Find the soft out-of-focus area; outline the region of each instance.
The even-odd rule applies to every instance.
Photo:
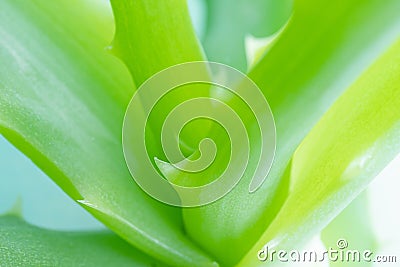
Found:
[[[13,208],[20,198],[22,205],[22,212],[25,219],[32,224],[53,229],[68,230],[99,229],[104,227],[63,192],[60,188],[27,158],[0,135],[0,213],[5,213]],[[310,246],[328,246],[344,236],[348,239],[349,245],[357,246],[355,242],[374,245],[370,248],[377,254],[388,255],[394,255],[400,251],[400,232],[398,228],[400,224],[400,214],[397,207],[400,200],[400,196],[397,191],[400,186],[400,155],[377,176],[368,189],[332,222],[325,232],[324,241],[314,242]],[[286,4],[281,6],[282,10],[271,8],[275,13],[271,23],[267,22],[260,24],[257,17],[251,17],[252,9],[246,9],[246,0],[239,0],[236,5],[225,6],[216,0],[207,0],[216,6],[212,9],[221,16],[207,14],[206,0],[188,0],[194,26],[201,41],[214,56],[210,60],[222,62],[236,67],[244,71],[246,67],[246,59],[245,38],[249,35],[259,38],[268,36],[279,30],[286,20],[289,13],[291,1],[283,0]],[[226,21],[222,26],[206,33],[208,19],[220,19]],[[240,16],[246,16],[249,25],[245,25],[241,22],[235,23]],[[233,58],[228,57],[236,51],[241,51],[242,56]],[[272,5],[273,1],[256,1],[257,2]],[[235,40],[224,38],[225,35],[235,36]],[[233,10],[226,12],[221,12],[225,7]],[[244,32],[245,28],[252,32]],[[360,230],[356,233],[355,229]]]
[[[400,154],[371,182],[366,190],[362,193],[354,200],[323,230],[321,234],[316,235],[306,244],[298,250],[301,253],[317,253],[317,261],[309,260],[298,262],[292,262],[280,263],[274,266],[319,267],[370,267],[389,266],[396,266],[400,260],[400,233],[399,229],[400,221],[400,214],[398,211],[398,203],[400,203],[400,196],[397,191],[400,186]],[[338,240],[345,240],[347,246],[343,251],[357,251],[361,253],[367,250],[372,251],[371,262],[364,262],[361,257],[360,262],[344,261],[329,262],[326,257],[322,262],[323,253],[330,249],[340,251],[337,244]],[[380,256],[392,257],[397,261],[389,263],[373,262]],[[334,253],[332,257],[336,257]]]
[[[368,217],[371,223],[373,232],[377,238],[378,248],[378,253],[385,255],[391,255],[400,251],[400,232],[399,228],[400,224],[400,213],[399,211],[400,195],[398,191],[400,187],[400,155],[393,160],[369,186],[367,192],[369,199],[368,203],[370,208],[370,214]],[[397,255],[398,263],[400,260],[400,255]],[[376,264],[377,267],[380,264]]]
[[[6,213],[12,210],[21,208],[23,217],[29,222],[35,225],[52,229],[65,230],[77,230],[100,229],[104,227],[87,212],[70,198],[48,177],[25,156],[8,142],[4,137],[0,135],[0,214]]]
[[[214,61],[232,66],[243,72],[249,69],[249,56],[248,49],[252,47],[250,43],[269,41],[268,37],[272,37],[282,29],[292,14],[293,0],[238,0],[231,4],[231,2],[226,0],[188,0],[189,9],[193,25],[207,55],[209,61]]]
[[[25,219],[32,224],[52,229],[67,230],[77,230],[100,229],[105,227],[96,220],[80,206],[72,200],[49,178],[27,158],[7,141],[4,137],[0,136],[0,213],[5,213],[15,208],[16,204],[22,204],[22,213]],[[381,255],[395,255],[400,249],[400,232],[398,228],[400,224],[400,214],[397,209],[400,198],[398,191],[400,187],[400,154],[381,172],[369,186],[366,191],[335,219],[329,227],[333,228],[325,241],[325,246],[335,245],[334,241],[340,238],[347,237],[350,246],[357,248],[354,238],[360,238],[360,234],[364,238],[356,243],[374,242],[374,247],[370,249]],[[323,244],[318,237],[306,245],[307,249],[319,250],[324,249]],[[364,229],[365,233],[358,233],[358,237],[349,237],[355,229]],[[378,262],[371,265],[369,266],[379,266]],[[358,212],[354,212],[356,208],[360,208]]]
[[[29,159],[19,151],[2,136],[0,134],[0,214],[20,209],[25,220],[32,224],[50,229],[61,230],[92,230],[105,228],[100,222],[95,219],[79,205],[65,194],[60,188]],[[206,24],[206,6],[204,0],[190,0],[188,1],[193,23],[199,38],[203,38]]]

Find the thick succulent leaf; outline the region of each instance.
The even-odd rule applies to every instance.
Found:
[[[340,94],[384,51],[392,44],[400,32],[400,18],[397,11],[400,7],[400,1],[396,0],[386,1],[384,5],[378,0],[338,1],[330,2],[315,0],[295,1],[294,13],[286,28],[256,67],[250,72],[250,76],[259,86],[269,102],[275,117],[277,132],[277,150],[274,164],[269,175],[261,188],[253,194],[249,193],[250,177],[244,177],[235,189],[222,199],[206,207],[184,210],[185,226],[190,236],[205,248],[225,262],[232,263],[239,259],[253,244],[270,223],[286,196],[286,180],[281,178],[295,149],[312,127]]]
[[[143,193],[130,176],[123,157],[121,140],[122,122],[125,109],[133,91],[133,85],[127,70],[117,59],[104,51],[104,47],[109,44],[113,34],[112,14],[107,2],[86,0],[62,1],[37,1],[8,0],[0,2],[0,61],[0,132],[13,144],[29,157],[67,193],[80,203],[107,226],[134,245],[161,260],[179,266],[192,266],[212,264],[210,259],[184,236],[180,214],[180,210],[161,204]]]
[[[134,79],[135,84],[139,87],[146,80],[155,74],[171,66],[186,62],[205,60],[202,48],[193,29],[186,0],[159,1],[157,0],[125,1],[111,0],[116,23],[116,31],[111,51],[125,63]],[[151,157],[155,157],[166,160],[160,143],[161,127],[168,113],[178,104],[193,97],[209,95],[209,86],[201,84],[186,85],[184,90],[165,95],[157,104],[147,122],[146,134],[150,132],[150,141],[146,140]],[[183,149],[189,155],[195,152],[198,145],[197,140],[206,134],[209,128],[209,123],[203,122],[197,125],[189,132],[183,130],[180,139]]]
[[[4,215],[0,217],[0,258],[1,266],[44,266],[54,267],[63,266],[83,266],[87,267],[92,266],[165,266],[134,248],[114,234],[108,231],[90,232],[67,232],[46,230],[29,224],[25,222],[20,218],[14,215]]]
[[[247,68],[245,49],[245,38],[250,34],[256,37],[266,37],[274,34],[283,26],[288,19],[291,13],[293,0],[238,0],[233,4],[228,0],[207,0],[207,23],[206,34],[202,42],[207,55],[210,60],[220,62],[234,67],[244,72]]]
[[[257,251],[267,244],[271,249],[291,249],[300,244],[321,230],[361,192],[365,189],[368,184],[400,151],[400,38],[398,41],[349,88],[323,117],[301,144],[294,156],[292,164],[291,177],[293,184],[293,189],[277,216],[269,227],[242,261],[241,266],[252,266],[257,264]]]
[[[132,0],[125,1],[111,0],[112,5],[115,17],[116,25],[116,29],[115,38],[112,47],[112,51],[124,61],[130,71],[137,86],[139,86],[146,80],[156,73],[170,66],[186,62],[204,60],[203,53],[193,29],[187,5],[186,0],[175,0],[165,1],[151,0],[147,1],[143,0],[138,1]]]
[[[18,199],[22,201],[23,209],[22,215],[27,222],[47,229],[72,231],[83,230],[97,230],[104,229],[103,225],[67,195],[50,179],[38,167],[16,148],[9,143],[4,137],[0,135],[0,214],[7,212]]]

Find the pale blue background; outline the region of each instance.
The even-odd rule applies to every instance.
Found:
[[[36,225],[54,229],[68,230],[98,229],[104,227],[98,222],[81,207],[71,199],[49,178],[27,158],[0,135],[0,214],[5,213],[13,207],[20,196],[22,203],[23,216],[26,220]]]

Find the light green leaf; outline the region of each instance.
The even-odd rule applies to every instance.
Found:
[[[249,70],[261,59],[263,55],[268,49],[268,48],[272,46],[274,39],[275,41],[279,34],[279,32],[268,37],[261,38],[257,38],[251,35],[247,35],[245,38],[245,45],[246,55],[248,70]]]
[[[0,1],[0,61],[0,131],[8,140],[29,157],[62,188],[67,194],[80,203],[107,226],[135,246],[162,261],[178,266],[202,266],[213,265],[213,261],[193,244],[183,233],[180,210],[162,204],[147,196],[135,183],[129,173],[123,157],[121,140],[122,122],[125,109],[134,89],[129,73],[118,60],[104,51],[113,36],[113,22],[108,3],[91,0],[57,1],[36,0],[32,1],[14,0]]]
[[[293,0],[238,0],[233,4],[228,0],[206,0],[208,13],[207,20],[206,34],[202,42],[209,60],[220,62],[231,66],[245,72],[247,68],[245,49],[245,38],[250,34],[258,38],[270,36],[277,32],[285,23],[288,19],[291,13]]]
[[[97,230],[104,229],[103,225],[67,195],[45,174],[24,155],[7,141],[4,137],[0,135],[0,168],[1,172],[0,177],[0,214],[7,212],[17,199],[21,199],[23,204],[23,216],[26,221],[37,226],[55,230],[65,230],[69,231],[86,230]]]
[[[274,164],[269,175],[261,188],[251,195],[248,190],[251,177],[245,176],[234,190],[222,199],[205,207],[184,210],[184,218],[186,229],[191,237],[214,255],[218,255],[221,261],[230,265],[239,260],[256,241],[275,216],[286,197],[287,188],[281,177],[289,161],[298,145],[332,103],[362,72],[375,59],[393,43],[400,33],[400,18],[396,10],[400,10],[400,1],[394,0],[386,1],[384,5],[380,0],[335,1],[300,0],[295,2],[294,13],[288,25],[278,39],[259,63],[249,74],[261,89],[269,102],[275,117],[277,132],[277,150]]]
[[[202,48],[193,29],[186,1],[182,0],[159,1],[155,0],[126,1],[112,0],[111,2],[115,16],[116,26],[116,31],[111,51],[125,63],[138,87],[146,80],[155,74],[167,68],[180,63],[205,60]],[[146,133],[150,141],[146,140],[148,146],[149,154],[166,161],[159,136],[161,136],[161,127],[170,110],[178,104],[195,96],[209,96],[209,86],[202,84],[185,85],[190,89],[182,91],[177,90],[161,99],[147,121],[148,128]],[[198,145],[197,140],[206,134],[209,128],[209,123],[203,122],[191,128],[190,132],[183,131],[180,140],[183,150],[189,155],[195,152]]]
[[[268,52],[268,51],[279,38],[291,20],[289,19],[287,23],[281,27],[278,31],[271,35],[267,37],[257,38],[249,34],[245,38],[245,50],[246,54],[247,66],[248,71],[251,71],[252,68],[257,65],[257,64],[262,58],[264,54]]]
[[[112,47],[112,51],[124,61],[130,71],[137,86],[139,86],[146,80],[156,73],[168,67],[181,63],[192,61],[204,60],[203,52],[192,26],[186,1],[182,0],[159,1],[157,0],[141,0],[137,1],[133,0],[123,1],[115,0],[111,0],[116,22],[116,31],[114,41]]]
[[[361,192],[365,189],[368,184],[400,151],[400,38],[398,41],[349,88],[323,117],[301,144],[294,156],[292,166],[291,177],[294,184],[293,189],[277,216],[269,227],[241,262],[241,266],[255,266],[259,263],[256,256],[258,251],[266,244],[272,249],[292,249],[320,231]]]
[[[62,266],[68,267],[71,266],[135,266],[165,266],[134,248],[114,234],[108,231],[88,232],[71,232],[53,231],[40,228],[28,224],[20,218],[13,215],[4,215],[0,217],[0,258],[1,266],[43,266],[55,267]]]
[[[361,253],[365,250],[369,250],[373,252],[372,259],[379,255],[394,256],[399,249],[399,244],[400,236],[398,230],[400,219],[393,211],[397,209],[397,203],[399,203],[399,195],[397,191],[399,184],[398,174],[400,173],[400,154],[393,160],[385,168],[368,186],[368,188],[355,199],[323,230],[321,236],[327,247],[336,247],[337,240],[340,238],[345,238],[348,244],[348,250],[358,249]],[[380,263],[366,262],[357,263],[349,262],[331,262],[330,266],[336,267],[339,266],[375,266]]]

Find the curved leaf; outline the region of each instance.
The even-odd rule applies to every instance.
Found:
[[[111,51],[125,63],[138,87],[146,80],[155,74],[167,68],[180,63],[205,60],[202,48],[193,29],[186,0],[160,1],[156,0],[146,1],[121,1],[111,0],[116,22],[116,31]],[[158,103],[147,122],[150,141],[146,140],[151,156],[166,160],[162,148],[160,138],[153,138],[161,136],[161,127],[170,110],[178,103],[194,96],[209,96],[209,86],[204,84],[191,84],[185,86],[184,92],[178,91],[164,96]],[[180,141],[184,151],[189,155],[195,152],[198,145],[196,137],[204,136],[209,128],[209,123],[203,121],[189,132],[183,131]]]
[[[36,227],[28,224],[18,217],[11,215],[4,215],[0,217],[0,261],[2,266],[47,266],[51,267],[68,266],[94,266],[165,266],[134,248],[114,234],[106,231],[98,232],[65,232],[48,230]]]
[[[214,255],[218,255],[220,261],[231,264],[240,259],[255,242],[272,221],[287,195],[286,180],[281,177],[297,146],[334,101],[362,72],[375,59],[393,43],[400,33],[400,18],[396,10],[400,10],[400,1],[394,0],[387,1],[383,4],[378,0],[335,1],[305,0],[295,1],[294,13],[288,25],[261,61],[254,68],[249,75],[258,85],[268,100],[274,114],[277,130],[277,150],[274,164],[268,177],[260,189],[254,193],[248,193],[251,177],[245,176],[234,190],[222,199],[205,207],[184,210],[184,218],[186,229],[191,237]]]
[[[70,231],[83,230],[98,230],[106,228],[102,224],[81,207],[50,179],[23,154],[8,142],[4,137],[0,135],[0,214],[7,212],[19,198],[23,204],[23,216],[26,221],[37,226],[55,230],[66,230]]]
[[[114,41],[112,47],[112,51],[125,62],[132,75],[134,80],[138,87],[146,80],[156,73],[168,67],[181,63],[192,61],[199,61],[204,59],[203,52],[192,26],[186,1],[182,0],[159,1],[157,0],[141,0],[137,1],[133,0],[123,1],[111,0],[116,22],[116,31]]]
[[[135,246],[161,260],[177,266],[196,266],[213,265],[212,260],[194,245],[183,233],[180,210],[162,204],[147,196],[136,184],[131,177],[125,163],[122,151],[121,136],[123,115],[134,88],[127,70],[112,56],[105,53],[104,48],[113,37],[113,22],[108,3],[89,0],[59,1],[36,0],[32,1],[14,0],[0,1],[0,61],[0,132],[13,144],[29,157],[75,200],[79,200],[82,205],[107,226]]]
[[[255,245],[241,262],[242,266],[250,266],[257,265],[257,253],[264,245],[268,245],[271,249],[291,249],[322,229],[360,193],[369,183],[400,151],[400,38],[395,45],[365,72],[338,100],[304,140],[294,155],[291,173],[291,178],[294,184],[293,189],[277,216]]]
[[[226,64],[245,72],[248,67],[246,69],[245,38],[250,34],[257,37],[266,37],[275,34],[285,23],[288,19],[292,10],[293,0],[236,0],[234,4],[228,0],[207,0],[207,23],[206,34],[202,42],[207,55],[210,60]]]

